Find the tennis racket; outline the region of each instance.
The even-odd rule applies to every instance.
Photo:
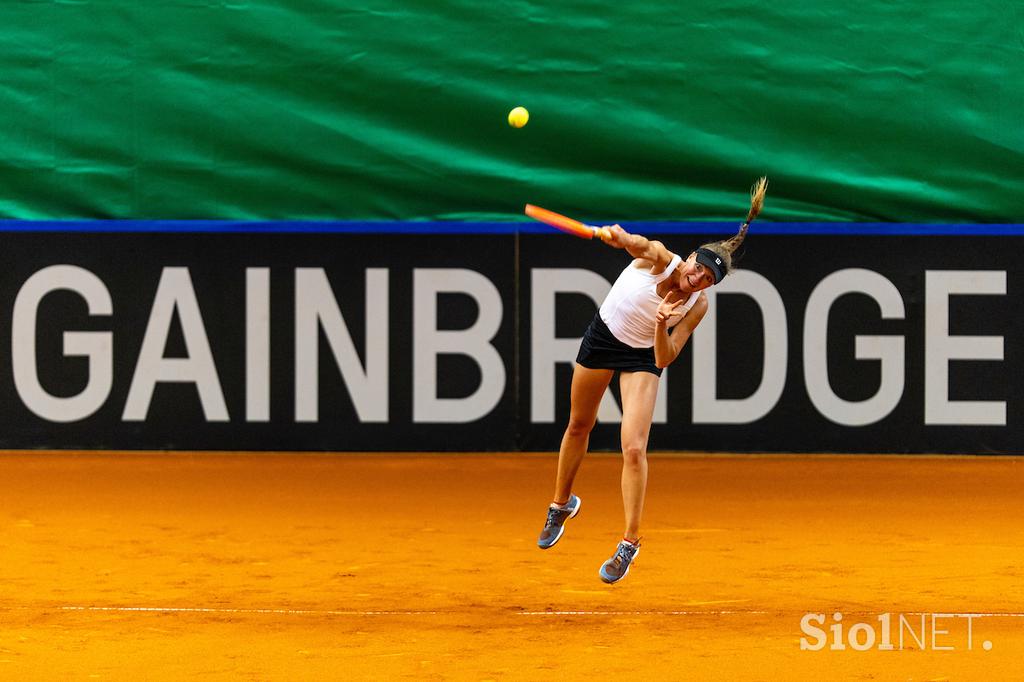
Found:
[[[597,237],[603,240],[611,239],[611,233],[607,228],[590,226],[555,212],[530,204],[525,205],[525,215],[574,236],[588,240]]]

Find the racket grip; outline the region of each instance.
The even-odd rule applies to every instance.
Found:
[[[602,241],[606,242],[610,240],[612,235],[609,229],[605,227],[592,227],[593,233],[594,231],[594,236]]]

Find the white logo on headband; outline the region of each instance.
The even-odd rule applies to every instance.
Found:
[[[715,262],[717,265],[721,265],[722,262],[721,259],[716,257]]]

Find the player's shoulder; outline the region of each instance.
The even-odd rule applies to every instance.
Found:
[[[653,264],[652,262],[644,258],[635,258],[630,265],[633,269],[648,271],[652,268]]]
[[[673,252],[669,251],[661,241],[650,241],[648,250],[644,257],[635,259],[634,263],[634,267],[645,270],[656,276],[660,275],[665,272],[671,265],[676,256]]]

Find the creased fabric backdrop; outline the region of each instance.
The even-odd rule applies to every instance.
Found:
[[[1024,5],[1006,0],[870,0],[670,2],[663,0],[480,3],[476,0],[407,0],[403,2],[126,0],[38,1],[0,2],[0,217],[25,219],[138,218],[486,220],[517,219],[527,200],[592,220],[734,220],[742,214],[749,182],[762,173],[772,177],[770,220],[782,221],[1018,222],[1024,189]],[[533,118],[524,130],[509,129],[504,117],[515,104],[528,107]]]

